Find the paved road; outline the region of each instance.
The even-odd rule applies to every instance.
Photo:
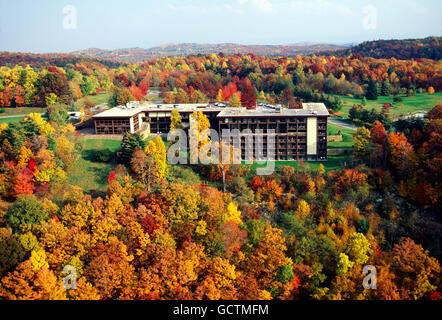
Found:
[[[358,128],[354,125],[349,124],[341,121],[339,120],[333,119],[329,119],[328,122],[334,125],[338,126],[352,130],[356,131],[357,129]]]
[[[18,115],[2,116],[0,116],[0,120],[1,119],[16,118],[28,116],[30,114],[20,114]],[[39,113],[42,115],[44,115],[44,113]]]
[[[401,119],[407,119],[415,117],[416,118],[425,118],[426,114],[427,116],[427,111],[421,110],[423,111],[414,112],[405,116],[402,115],[402,116],[392,119],[393,122],[397,121]]]
[[[4,116],[0,116],[0,119],[4,119],[13,118],[24,117],[28,115],[24,114],[22,115],[16,115]]]

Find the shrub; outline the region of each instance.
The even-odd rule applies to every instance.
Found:
[[[89,108],[91,108],[95,107],[95,103],[94,103],[87,98],[85,98],[84,101],[84,105]]]
[[[44,211],[41,203],[35,196],[31,195],[21,195],[15,202],[12,206],[8,208],[6,216],[7,220],[15,232],[16,231],[23,232],[30,231],[33,225],[39,223],[47,218],[48,214]]]
[[[400,102],[404,101],[403,100],[400,96],[394,96],[393,101],[397,103]]]
[[[96,151],[95,155],[95,159],[97,162],[101,162],[105,163],[109,162],[112,156],[112,152],[108,149],[104,149],[106,150],[100,150]]]

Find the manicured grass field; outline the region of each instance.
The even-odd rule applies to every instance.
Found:
[[[115,153],[120,147],[121,142],[116,140],[101,140],[91,139],[89,140],[85,140],[81,159],[71,167],[68,173],[69,181],[72,184],[82,187],[85,192],[104,191],[107,185],[107,179],[110,173],[114,168],[116,164],[116,157]],[[95,158],[95,153],[100,150],[104,150],[107,149],[114,153],[113,157],[109,163],[105,163],[97,162]]]
[[[22,115],[26,115],[32,113],[44,113],[47,111],[47,107],[5,107],[4,112],[0,112],[0,123],[9,122],[7,123],[18,121],[14,118],[10,118],[15,120],[9,120],[1,119],[1,117],[7,116]],[[87,96],[87,98],[96,105],[98,105],[103,103],[107,103],[110,97],[111,93],[109,92],[106,92],[95,95]],[[76,109],[80,109],[84,104],[85,98],[81,98],[75,102]],[[21,120],[21,116],[19,119]],[[67,107],[70,108],[70,106]]]
[[[340,169],[344,167],[349,164],[351,160],[349,155],[338,155],[336,156],[329,156],[327,161],[308,161],[304,162],[304,167],[309,166],[312,171],[317,171],[320,164],[323,164],[325,171],[332,171]],[[301,161],[275,161],[275,171],[282,167],[287,166],[293,166],[296,170],[300,169]],[[255,163],[250,166],[250,170],[255,170],[260,167],[265,169],[266,165],[263,165]]]
[[[77,109],[79,109],[84,106],[84,102],[85,98],[87,98],[96,105],[101,105],[99,104],[107,103],[111,95],[111,93],[109,92],[105,92],[95,95],[88,96],[80,99],[75,102],[75,105]]]
[[[432,109],[435,105],[442,104],[442,93],[439,92],[432,95],[428,94],[419,94],[409,97],[406,95],[399,95],[403,100],[402,102],[394,103],[392,96],[388,97],[379,97],[376,101],[367,100],[367,105],[364,107],[369,110],[374,109],[381,112],[382,106],[385,102],[391,103],[394,107],[390,110],[392,118],[397,118],[403,115],[408,115],[411,113],[423,110],[427,111]],[[344,102],[344,105],[341,111],[343,115],[333,117],[338,119],[343,118],[348,118],[349,111],[354,104],[361,104],[361,99],[352,98],[345,96],[341,96]]]
[[[20,116],[21,117],[5,118],[0,118],[0,124],[4,123],[8,123],[9,124],[21,121],[24,118]]]
[[[46,108],[34,107],[19,107],[15,108],[11,107],[5,107],[4,110],[5,112],[0,113],[0,117],[7,116],[20,115],[24,115],[32,113],[44,113],[46,112]]]
[[[329,123],[328,126],[328,135],[338,135],[339,131],[341,133],[343,137],[343,141],[339,142],[328,142],[328,148],[352,148],[354,144],[353,138],[353,134],[357,132],[356,131],[337,126],[334,125]]]
[[[79,186],[87,193],[93,193],[97,195],[102,195],[105,191],[108,183],[107,179],[111,171],[114,170],[117,164],[116,157],[116,153],[120,147],[122,141],[106,139],[85,139],[81,158],[69,169],[68,173],[69,183]],[[349,155],[329,156],[328,161],[320,162],[305,162],[303,166],[309,166],[312,171],[316,171],[321,163],[322,163],[326,171],[337,170],[344,167],[349,164],[351,160]],[[109,149],[114,154],[108,163],[103,163],[96,160],[95,155],[97,151]],[[301,162],[295,161],[275,161],[275,170],[284,166],[290,165],[300,170]],[[349,137],[352,132],[350,129],[332,128],[328,129],[332,132],[340,130],[345,137]],[[259,167],[264,167],[266,166],[256,163],[250,166],[250,170],[255,170]],[[341,148],[348,147],[349,143],[346,139],[342,144],[335,146]],[[186,172],[182,178],[189,178]],[[175,168],[179,171],[183,168]]]

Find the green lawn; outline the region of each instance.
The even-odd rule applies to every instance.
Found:
[[[312,171],[318,170],[319,164],[323,164],[325,170],[328,171],[337,170],[342,168],[349,164],[351,160],[350,161],[349,155],[339,155],[335,156],[329,156],[327,161],[305,161],[304,166],[308,165]],[[297,170],[301,164],[301,161],[275,161],[275,170],[281,167],[286,166],[292,166]],[[262,165],[255,163],[249,166],[251,170],[255,170],[260,167],[265,168],[266,164]]]
[[[328,148],[352,148],[354,144],[353,138],[353,134],[357,132],[356,131],[349,129],[348,129],[341,127],[328,123],[328,135],[338,135],[339,131],[341,133],[343,137],[343,141],[339,142],[328,142]]]
[[[9,124],[18,122],[22,120],[24,118],[22,117],[15,117],[11,118],[0,118],[0,124],[4,123],[8,123]]]
[[[19,107],[15,108],[11,107],[5,107],[4,110],[6,112],[0,112],[0,117],[6,116],[21,115],[33,113],[44,113],[46,112],[46,108],[34,107]]]
[[[69,183],[79,186],[87,193],[102,194],[106,189],[108,183],[107,179],[111,171],[115,169],[116,163],[116,157],[115,153],[119,150],[121,142],[117,140],[101,139],[88,139],[84,141],[84,146],[81,158],[76,163],[72,165],[68,172]],[[313,171],[317,170],[320,164],[324,165],[325,170],[329,171],[333,170],[337,170],[344,167],[349,164],[351,160],[349,155],[340,155],[338,156],[329,156],[329,161],[319,162],[305,162],[305,165],[310,167]],[[98,162],[95,158],[96,151],[107,149],[114,153],[112,159],[107,163]],[[289,165],[298,169],[302,162],[295,161],[275,161],[275,170],[281,167]],[[259,167],[263,167],[266,165],[260,165],[256,163],[250,166],[250,170],[255,170]],[[184,171],[182,178],[187,179],[189,174]],[[330,128],[331,131],[339,129],[337,128]],[[184,168],[176,168],[179,172]],[[345,133],[342,131],[345,136],[350,133]]]
[[[388,97],[379,97],[379,99],[374,101],[368,100],[367,101],[366,109],[370,110],[374,108],[378,111],[381,111],[382,105],[386,102],[393,104],[393,108],[391,110],[391,117],[396,118],[402,115],[407,115],[413,112],[417,112],[423,110],[427,111],[432,109],[435,105],[442,104],[442,93],[439,92],[432,95],[428,94],[417,94],[413,96],[409,97],[405,95],[399,95],[403,100],[402,102],[394,103],[392,96]],[[348,118],[348,114],[351,107],[355,104],[361,104],[361,99],[352,98],[345,96],[341,96],[344,102],[344,105],[341,111],[344,114],[340,116],[334,116],[334,118]]]
[[[1,119],[1,117],[7,116],[22,115],[26,115],[32,113],[45,113],[47,109],[46,107],[5,107],[4,112],[0,112],[0,119],[0,123],[7,122],[9,123],[14,120],[5,121]],[[110,97],[111,93],[109,92],[106,92],[95,95],[87,96],[87,98],[96,105],[98,105],[103,103],[107,103]],[[74,102],[77,110],[84,106],[84,99],[86,98],[82,98]]]
[[[87,98],[96,105],[99,105],[108,102],[111,95],[111,93],[109,92],[105,92],[98,94],[85,97],[84,97],[80,99],[75,102],[75,107],[76,105],[77,110],[83,107],[85,98]]]
[[[120,147],[121,142],[117,140],[91,139],[85,141],[81,159],[71,167],[68,173],[69,181],[72,184],[82,187],[85,192],[104,191],[107,185],[107,179],[110,173],[114,168],[116,164],[116,156],[114,155],[109,163],[101,163],[96,161],[95,157],[95,153],[99,150],[109,149],[110,151],[115,153]]]

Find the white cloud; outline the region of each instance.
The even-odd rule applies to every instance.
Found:
[[[249,6],[264,13],[272,13],[276,11],[272,3],[268,0],[237,0],[238,4],[242,6],[248,5]]]
[[[233,6],[229,4],[224,4],[224,8],[225,8],[233,13],[238,14],[242,14],[240,15],[244,14],[244,11],[242,10],[237,6]]]

